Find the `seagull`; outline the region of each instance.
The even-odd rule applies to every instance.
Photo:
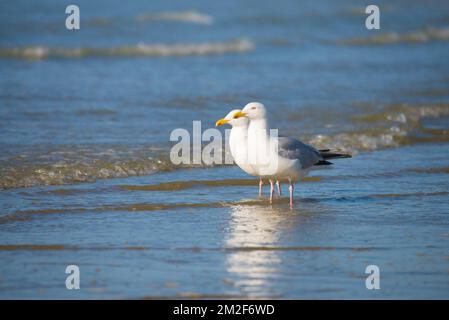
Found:
[[[270,196],[270,203],[272,202],[273,194],[273,186],[274,180],[287,180],[289,183],[290,201],[290,207],[293,208],[293,198],[294,184],[310,170],[314,165],[328,165],[333,164],[327,159],[342,158],[350,158],[351,155],[342,153],[332,152],[328,149],[322,150],[318,150],[294,138],[269,135],[269,127],[266,109],[262,103],[256,102],[250,102],[239,112],[233,115],[238,119],[245,117],[249,119],[249,123],[247,131],[247,144],[248,148],[249,162],[257,171],[258,175],[269,180],[271,185]]]
[[[236,109],[229,112],[224,118],[217,121],[216,124],[217,127],[228,123],[232,127],[229,138],[229,142],[230,150],[236,164],[244,171],[250,175],[259,176],[257,168],[251,165],[248,160],[248,152],[247,135],[249,120],[248,118],[242,116],[242,110]],[[259,196],[262,196],[263,179],[260,176],[259,187]],[[281,189],[280,182],[277,180],[277,187],[278,195],[281,196]]]

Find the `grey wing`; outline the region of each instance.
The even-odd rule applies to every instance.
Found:
[[[290,159],[298,159],[300,162],[303,169],[308,168],[319,162],[322,158],[318,150],[317,150],[311,146],[304,143],[296,139],[289,137],[278,137],[278,152],[279,156]]]

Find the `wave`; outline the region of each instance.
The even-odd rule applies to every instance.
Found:
[[[35,46],[15,48],[0,48],[0,58],[36,59],[65,58],[102,57],[158,57],[181,56],[189,56],[196,55],[200,56],[209,55],[217,55],[231,53],[243,53],[253,50],[255,47],[254,43],[247,39],[236,39],[231,41],[221,42],[187,43],[169,44],[150,44],[140,43],[135,46],[129,46],[110,48],[93,48],[89,47],[77,48],[57,48],[41,46]]]
[[[340,43],[350,45],[380,45],[400,43],[424,43],[432,41],[449,41],[449,28],[439,28],[428,27],[426,29],[408,33],[387,32],[364,38],[357,38],[346,40],[341,41]]]
[[[133,176],[148,175],[158,172],[175,170],[175,166],[171,163],[166,151],[157,149],[145,148],[136,150],[132,149],[108,148],[109,149],[95,148],[91,149],[73,146],[62,146],[57,149],[44,151],[35,151],[1,159],[0,164],[0,189],[27,187],[42,185],[61,185],[73,183],[92,182],[98,179],[115,178],[121,178]]]
[[[35,161],[25,162],[16,156],[0,161],[0,189],[22,188],[43,185],[61,185],[94,182],[99,179],[122,178],[155,174],[161,172],[168,172],[181,169],[196,168],[205,168],[222,165],[191,164],[175,165],[169,160],[169,150],[164,150],[150,156],[143,150],[136,152],[131,150],[124,152],[118,157],[105,155],[95,152],[88,152],[81,156],[76,155],[80,151],[74,146],[73,151],[61,150],[53,151],[61,157],[47,159],[39,164],[39,159],[45,155],[27,155],[26,158],[35,159]],[[253,179],[229,179],[225,180],[207,180],[177,181],[145,186],[133,185],[119,185],[123,190],[134,191],[171,191],[182,190],[200,186],[214,187],[229,186],[249,186],[258,183]],[[61,195],[70,195],[78,192],[70,189],[56,189],[45,192]],[[319,177],[308,177],[303,180],[311,182],[318,181]]]
[[[144,14],[137,16],[136,20],[140,22],[167,21],[185,22],[206,25],[211,25],[214,21],[213,17],[203,13],[193,10],[186,10],[188,11],[183,11],[165,12]]]
[[[414,106],[403,104],[394,104],[385,106],[381,112],[356,116],[351,119],[352,123],[360,129],[349,132],[338,133],[333,135],[326,135],[318,134],[308,138],[308,142],[313,145],[320,148],[333,148],[340,149],[354,153],[361,151],[372,151],[385,148],[396,147],[423,142],[445,142],[449,141],[449,130],[445,129],[430,128],[425,126],[422,120],[430,118],[449,117],[449,104],[441,104]]]
[[[117,178],[124,178],[134,176],[150,175],[156,173],[188,168],[205,168],[213,165],[185,165],[179,166],[172,164],[169,158],[169,147],[141,147],[135,148],[119,146],[114,147],[76,146],[61,146],[56,149],[50,150],[46,149],[5,156],[0,159],[0,189],[27,187],[42,185],[60,185],[87,182],[93,182],[98,179]],[[403,104],[392,104],[385,106],[379,111],[352,117],[348,120],[355,129],[349,132],[339,132],[327,134],[316,134],[300,138],[306,142],[318,148],[328,148],[344,150],[353,154],[363,151],[370,151],[419,143],[449,142],[449,129],[436,126],[430,120],[430,126],[425,119],[438,119],[449,116],[449,104],[440,104],[412,106]],[[122,186],[123,189],[132,190],[150,191],[179,190],[201,185],[209,187],[220,186],[225,184],[238,185],[252,185],[255,181],[249,180],[232,180],[208,182],[202,181],[177,182],[145,187],[133,186]]]

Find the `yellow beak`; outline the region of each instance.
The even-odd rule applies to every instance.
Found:
[[[241,117],[245,117],[247,114],[245,112],[239,111],[238,112],[234,114],[234,119],[237,119]]]
[[[225,119],[221,119],[217,121],[215,125],[217,126],[217,127],[228,123],[230,121]]]

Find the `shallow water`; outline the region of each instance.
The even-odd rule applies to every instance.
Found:
[[[70,32],[64,29],[65,6],[48,0],[37,3],[18,1],[13,4],[0,3],[0,235],[0,298],[155,298],[159,297],[300,298],[449,298],[449,164],[449,69],[448,2],[432,0],[432,6],[416,1],[380,1],[382,31],[365,30],[363,9],[357,1],[279,2],[275,7],[267,1],[215,3],[203,1],[194,4],[134,1],[126,6],[117,1],[105,1],[103,6],[80,0],[81,30]],[[334,166],[315,170],[297,186],[297,202],[291,211],[286,196],[272,204],[257,197],[257,181],[233,166],[173,166],[168,157],[170,132],[176,128],[192,129],[192,120],[202,120],[203,129],[209,128],[229,111],[255,99],[266,104],[280,133],[295,136],[318,147],[338,148],[354,153],[354,158],[334,161]],[[71,291],[65,289],[65,266],[76,263],[81,269],[81,290]],[[365,268],[372,263],[381,269],[381,290],[365,289]]]
[[[298,185],[298,199],[293,210],[289,210],[287,198],[277,199],[271,207],[267,201],[257,197],[257,180],[252,187],[237,168],[196,169],[125,179],[111,179],[79,185],[3,190],[0,247],[2,278],[1,297],[50,298],[109,298],[204,297],[279,298],[440,298],[448,296],[449,222],[447,215],[449,189],[447,161],[449,149],[430,144],[361,154],[353,159],[341,161],[333,169],[313,171],[310,178]],[[81,269],[81,290],[76,292],[65,290],[65,266],[76,263]],[[365,267],[372,264],[379,266],[381,273],[381,290],[373,291],[365,289]],[[180,187],[167,189],[169,183]],[[188,184],[182,181],[196,181]]]

